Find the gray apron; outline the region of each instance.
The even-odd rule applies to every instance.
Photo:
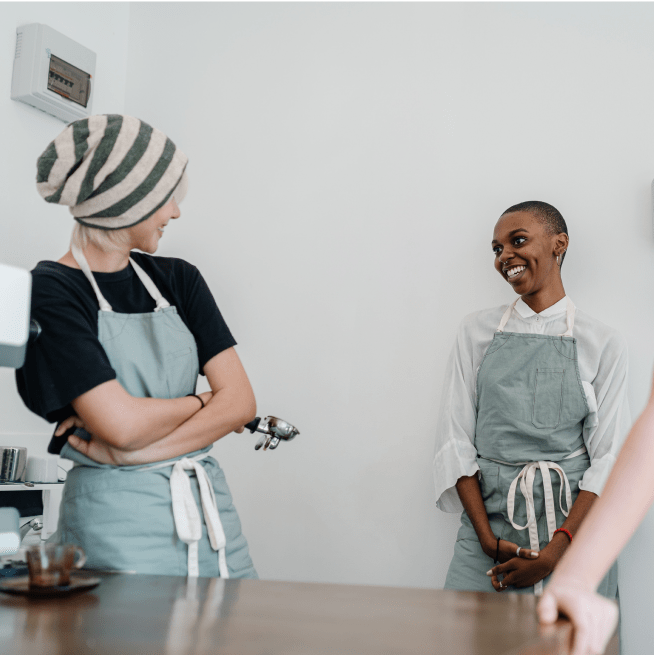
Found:
[[[75,462],[68,475],[63,493],[57,537],[58,541],[78,544],[87,553],[87,568],[121,570],[149,574],[214,577],[257,578],[223,472],[215,459],[206,455],[211,447],[169,460],[146,466],[113,466],[96,463],[66,444],[60,455]],[[134,397],[175,398],[194,393],[199,371],[197,347],[193,336],[172,306],[166,301],[146,273],[130,258],[134,270],[156,303],[154,313],[117,314],[102,295],[82,251],[73,247],[73,255],[95,291],[100,307],[98,315],[98,337],[122,386]]]
[[[566,332],[560,336],[503,332],[516,303],[511,304],[505,313],[478,370],[477,381],[477,420],[475,438],[482,496],[494,536],[540,552],[549,542],[555,530],[564,522],[579,492],[579,483],[591,463],[583,439],[583,425],[589,409],[579,374],[576,339],[572,337],[575,307],[568,298]],[[494,591],[486,571],[493,567],[493,560],[484,553],[471,521],[464,511],[445,585],[446,589]],[[615,598],[617,590],[617,568],[614,564],[597,591],[608,598]],[[517,592],[540,594],[549,577],[531,587],[510,589]]]

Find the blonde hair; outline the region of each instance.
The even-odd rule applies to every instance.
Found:
[[[107,230],[88,226],[76,223],[71,236],[71,246],[76,245],[80,250],[84,250],[90,243],[104,252],[111,252],[124,249],[130,242],[130,236],[127,229]]]

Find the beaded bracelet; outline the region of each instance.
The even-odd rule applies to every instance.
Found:
[[[567,529],[563,528],[559,528],[552,534],[554,535],[559,532],[566,534],[570,541],[571,544],[573,539],[572,535]]]

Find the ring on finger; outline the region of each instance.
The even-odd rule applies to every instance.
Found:
[[[503,587],[503,586],[502,582],[499,582],[499,588],[502,589]]]
[[[520,555],[521,547],[517,547],[516,554],[519,558]]]

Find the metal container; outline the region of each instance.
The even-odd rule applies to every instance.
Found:
[[[27,449],[23,447],[0,446],[0,482],[21,482],[25,481],[27,461]]]

